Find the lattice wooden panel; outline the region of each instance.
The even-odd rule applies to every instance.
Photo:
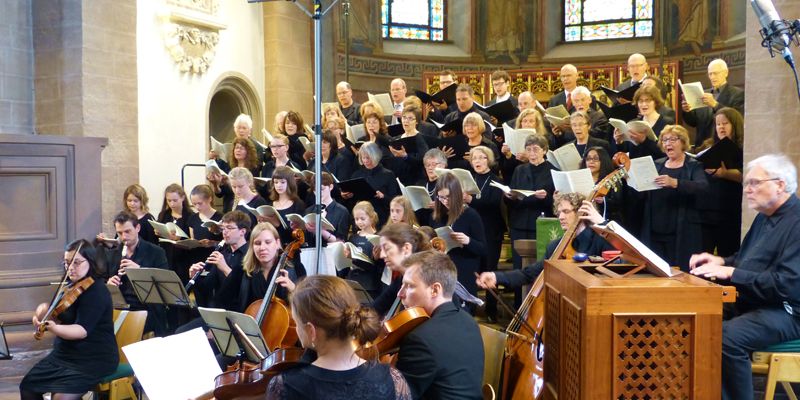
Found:
[[[580,399],[581,391],[581,333],[582,326],[581,321],[581,309],[575,304],[568,299],[562,297],[562,305],[561,309],[563,316],[563,326],[562,326],[564,357],[562,361],[561,380],[559,400],[576,400]]]
[[[614,398],[639,400],[646,399],[690,399],[692,391],[692,369],[694,354],[693,348],[694,334],[694,315],[615,315],[613,324],[614,356],[613,370],[614,384]]]
[[[560,300],[561,296],[560,292],[549,286],[547,286],[545,291],[546,295],[545,312],[545,335],[544,333],[545,349],[544,378],[546,383],[556,388],[558,387],[559,367],[559,350],[560,332],[559,328],[560,308]]]

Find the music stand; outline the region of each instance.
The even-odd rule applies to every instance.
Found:
[[[6,338],[4,328],[4,322],[0,322],[0,360],[9,360],[13,358],[10,352]]]
[[[167,309],[172,305],[192,308],[193,305],[187,294],[182,282],[174,271],[157,268],[133,268],[126,269],[126,273],[137,296],[142,304],[157,305],[164,305]]]
[[[369,293],[361,284],[356,281],[350,280],[345,280],[349,286],[353,289],[356,295],[358,301],[363,305],[372,305],[373,299]]]
[[[115,285],[111,284],[106,284],[106,286],[109,291],[111,295],[113,307],[115,309],[120,309],[124,310],[130,308],[130,306],[125,299],[119,287]]]
[[[667,262],[660,257],[621,226],[613,221],[608,221],[607,223],[594,225],[592,229],[614,247],[622,252],[622,258],[627,261],[633,262],[636,266],[624,274],[620,275],[612,272],[605,266],[597,268],[600,272],[613,278],[628,277],[633,275],[643,269],[645,269],[655,276],[670,277],[680,273],[672,270]]]
[[[249,361],[257,364],[270,352],[259,327],[253,317],[245,314],[219,309],[199,307],[198,310],[203,320],[209,328],[220,352],[226,356],[239,359],[241,361]]]

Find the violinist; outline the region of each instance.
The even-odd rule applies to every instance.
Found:
[[[406,269],[398,296],[406,308],[422,307],[431,318],[405,336],[400,345],[396,366],[404,375],[415,399],[441,399],[482,400],[481,385],[484,367],[484,349],[478,325],[469,313],[452,302],[457,283],[456,267],[447,255],[434,251],[426,251],[409,256],[403,263]]]
[[[55,335],[53,351],[33,367],[25,376],[20,384],[21,400],[43,399],[43,393],[51,393],[51,399],[78,399],[116,369],[119,361],[112,314],[112,301],[98,268],[95,248],[88,241],[81,239],[69,244],[64,254],[64,264],[67,276],[64,295],[59,299],[56,311],[66,306],[55,318],[42,321],[48,309],[48,304],[39,304],[32,320],[35,327],[45,324],[45,330]]]
[[[252,303],[263,298],[268,289],[270,278],[274,272],[273,269],[279,261],[280,256],[279,251],[282,247],[279,234],[275,228],[269,223],[259,223],[253,229],[247,251],[243,261],[243,272],[239,292],[239,311],[242,312]],[[297,260],[288,262],[275,282],[279,285],[274,296],[286,301],[290,292],[294,290],[296,281],[306,276],[306,272],[302,264]]]
[[[298,284],[291,296],[292,316],[297,325],[297,333],[304,348],[308,349],[306,355],[315,360],[310,363],[301,364],[278,375],[270,381],[266,398],[271,400],[298,399],[320,399],[341,400],[362,399],[367,400],[412,399],[408,385],[400,372],[387,364],[364,360],[356,354],[356,348],[376,338],[380,331],[380,320],[373,310],[360,305],[352,288],[342,279],[330,276],[316,275],[307,278]]]
[[[396,298],[402,284],[402,276],[405,271],[403,262],[407,257],[416,252],[430,249],[429,238],[407,223],[393,223],[387,225],[379,232],[380,240],[380,249],[379,256],[384,262],[387,268],[397,275],[378,297],[373,300],[373,308],[382,316],[387,314]]]
[[[578,252],[593,255],[599,255],[605,250],[610,250],[614,248],[591,229],[590,225],[604,222],[603,218],[596,209],[582,194],[574,193],[560,193],[555,196],[555,203],[554,212],[558,217],[561,227],[565,230],[578,219],[581,221],[577,228],[575,238],[572,243],[573,248]],[[544,259],[537,262],[520,270],[489,272],[481,273],[476,283],[481,287],[492,289],[499,285],[515,288],[533,283],[544,268],[544,261],[550,258],[561,240],[560,236],[547,245]]]

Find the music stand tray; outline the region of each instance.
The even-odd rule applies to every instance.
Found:
[[[202,318],[211,331],[218,348],[222,354],[235,358],[239,357],[242,350],[246,356],[246,360],[255,363],[259,363],[263,357],[271,353],[261,333],[260,328],[254,319],[248,315],[222,309],[198,307],[198,310]],[[239,333],[231,328],[238,326],[252,346],[239,343],[241,339]]]
[[[115,285],[111,284],[106,284],[106,286],[109,291],[111,295],[112,300],[113,308],[125,310],[130,308],[130,306],[125,299],[119,287]]]
[[[174,271],[157,268],[133,268],[126,269],[126,273],[139,300],[144,304],[157,305],[191,307],[195,306],[190,300],[181,280]]]
[[[6,338],[4,327],[4,323],[0,322],[0,360],[9,360],[13,358],[10,352]]]
[[[358,301],[362,304],[367,305],[371,305],[373,301],[372,297],[369,293],[361,284],[356,281],[352,280],[345,280],[350,287],[354,290]]]

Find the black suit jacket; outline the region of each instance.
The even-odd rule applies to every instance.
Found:
[[[458,307],[452,302],[446,302],[435,309],[430,319],[419,326],[406,336],[400,345],[396,367],[404,376],[409,385],[414,399],[461,400],[482,400],[481,390],[484,366],[484,349],[478,325],[467,311]]]
[[[701,145],[704,140],[710,137],[714,134],[714,115],[721,107],[731,107],[736,109],[743,115],[745,96],[743,90],[730,84],[725,84],[721,89],[717,98],[718,106],[713,108],[709,107],[704,107],[696,109],[684,114],[685,122],[689,125],[696,128],[695,142],[695,146]],[[705,92],[711,93],[710,88]]]

